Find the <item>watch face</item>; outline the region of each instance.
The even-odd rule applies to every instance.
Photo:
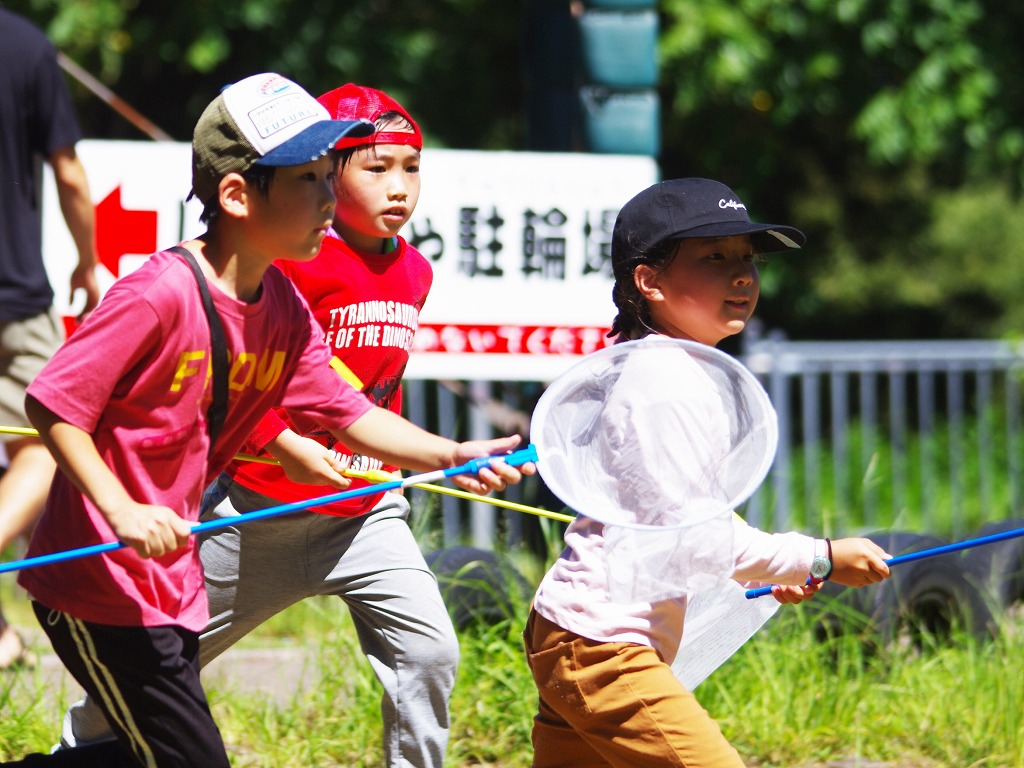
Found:
[[[814,578],[823,579],[829,574],[831,564],[827,557],[816,556],[812,562],[810,573]]]

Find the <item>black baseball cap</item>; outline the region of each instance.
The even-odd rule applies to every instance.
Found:
[[[800,248],[806,241],[805,235],[798,229],[789,226],[751,222],[745,206],[735,192],[720,182],[702,178],[685,178],[664,181],[648,188],[635,196],[621,208],[614,225],[612,243],[613,260],[623,263],[638,251],[646,251],[661,242],[689,238],[718,237],[749,235],[756,253],[770,253]]]

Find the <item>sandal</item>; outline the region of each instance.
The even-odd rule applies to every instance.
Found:
[[[0,670],[4,670],[20,668],[34,668],[37,662],[35,654],[26,648],[21,637],[12,626],[8,625],[0,634]]]

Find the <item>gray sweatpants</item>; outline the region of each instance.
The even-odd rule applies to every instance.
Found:
[[[374,509],[362,517],[346,518],[306,512],[254,521],[211,531],[201,545],[211,619],[200,640],[200,664],[206,665],[270,617],[312,595],[338,595],[348,606],[364,652],[383,687],[384,765],[390,768],[442,768],[449,730],[448,702],[454,683],[458,657],[458,640],[436,583],[406,522],[409,506],[404,497],[387,492]],[[202,519],[224,518],[276,505],[280,502],[247,489],[222,476],[210,492],[225,498]],[[95,741],[101,734],[94,705],[87,701],[73,706],[66,715],[62,740],[66,746]]]

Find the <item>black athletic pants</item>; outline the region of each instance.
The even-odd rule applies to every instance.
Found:
[[[27,757],[23,765],[108,766],[144,766],[148,768],[230,768],[222,737],[212,717],[199,677],[198,634],[175,626],[145,627],[104,625],[86,622],[34,602],[35,613],[62,662],[91,698],[102,707],[118,738],[116,742]]]

